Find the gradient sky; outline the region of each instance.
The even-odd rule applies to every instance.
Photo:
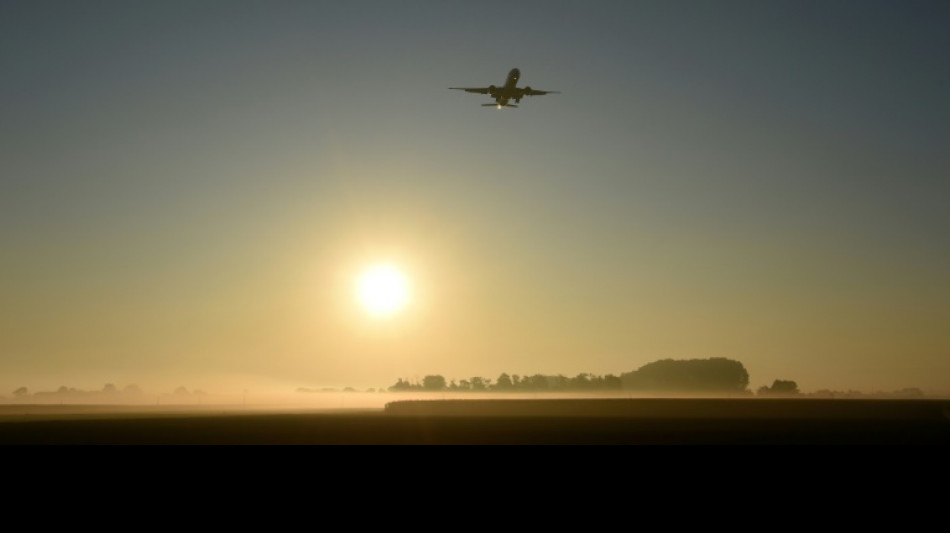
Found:
[[[36,391],[63,385],[95,389],[108,382],[158,388],[182,385],[210,390],[255,379],[286,386],[382,387],[433,373],[456,379],[500,374],[621,374],[660,358],[729,357],[746,365],[753,389],[777,379],[794,379],[802,390],[895,390],[906,387],[950,394],[950,3],[943,1],[413,1],[2,1],[0,14],[0,396],[23,384]],[[382,258],[401,265],[414,285],[411,308],[387,321],[370,318],[355,305],[353,275]],[[514,66],[522,70],[521,84],[562,93],[525,99],[516,111],[480,107],[490,99],[447,87],[499,85]]]

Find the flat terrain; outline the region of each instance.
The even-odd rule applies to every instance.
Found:
[[[633,445],[638,444],[712,444],[769,445],[792,444],[950,444],[950,400],[702,399],[528,399],[520,400],[465,400],[395,401],[379,409],[297,410],[202,407],[152,408],[137,406],[0,406],[0,445],[239,445],[257,444],[290,445],[545,444]]]

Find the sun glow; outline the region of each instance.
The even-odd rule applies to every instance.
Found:
[[[409,284],[405,275],[397,268],[389,264],[380,264],[369,267],[357,279],[357,298],[366,311],[375,316],[389,316],[403,309],[409,303]]]

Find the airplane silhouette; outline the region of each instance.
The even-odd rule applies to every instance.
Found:
[[[518,89],[517,83],[521,75],[519,68],[515,68],[510,70],[503,86],[498,87],[492,84],[488,87],[476,88],[450,87],[449,89],[461,90],[472,93],[485,94],[489,95],[496,100],[494,104],[482,104],[483,107],[496,107],[500,109],[503,107],[511,107],[516,108],[519,106],[508,103],[513,100],[515,104],[519,103],[524,96],[530,96],[550,94],[556,94],[560,91],[545,91],[532,89],[529,85]]]

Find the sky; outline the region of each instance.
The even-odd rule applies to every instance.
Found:
[[[891,391],[914,386],[928,393],[950,393],[950,26],[950,4],[941,0],[655,1],[224,1],[4,0],[0,10],[0,397],[23,385],[37,391],[65,386],[96,390],[106,383],[170,391],[175,385],[212,391],[265,383],[279,387],[387,387],[402,378],[594,373],[619,375],[656,360],[727,357],[744,363],[753,390],[777,379],[796,381],[801,390]],[[409,280],[410,304],[383,319],[361,308],[353,286],[361,270],[382,261],[397,266]],[[447,88],[501,85],[511,67],[521,69],[520,85],[561,93],[525,98],[517,110],[482,107],[490,98]]]

